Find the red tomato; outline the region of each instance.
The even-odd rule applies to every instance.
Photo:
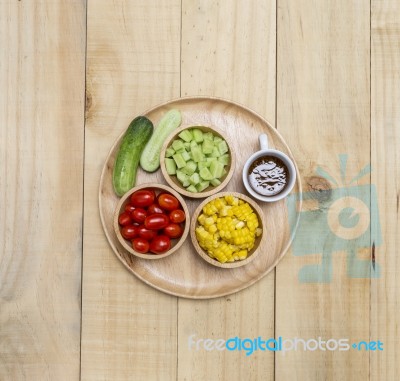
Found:
[[[141,208],[137,208],[132,212],[131,217],[133,221],[138,223],[142,223],[145,221],[147,214],[146,210],[145,210]]]
[[[144,222],[144,226],[148,229],[155,230],[163,229],[164,228],[168,225],[169,221],[168,216],[164,214],[153,214],[146,217]]]
[[[165,235],[171,238],[178,238],[182,236],[183,232],[183,230],[181,226],[177,224],[173,223],[171,223],[165,227],[163,231]]]
[[[132,213],[135,209],[135,207],[131,204],[129,203],[125,205],[125,211],[129,213]]]
[[[155,230],[151,230],[147,229],[142,225],[138,228],[138,232],[139,236],[140,237],[148,241],[150,241],[157,236],[157,231]]]
[[[142,189],[144,190],[139,190],[135,192],[132,194],[130,199],[133,206],[142,208],[147,207],[154,203],[155,198],[155,194],[154,191],[146,189]]]
[[[142,238],[135,238],[132,242],[132,246],[135,251],[145,254],[146,253],[149,251],[149,246],[150,246],[148,241]]]
[[[149,206],[147,210],[149,214],[151,214],[164,213],[164,212],[160,207],[158,204],[153,204]]]
[[[172,211],[179,208],[179,202],[177,198],[170,194],[164,193],[162,194],[160,194],[158,198],[158,203],[162,209],[169,210],[167,211]]]
[[[186,220],[185,212],[182,210],[178,209],[176,210],[172,210],[174,211],[170,212],[169,217],[170,221],[174,223],[181,223]]]
[[[121,234],[125,239],[130,240],[134,238],[138,235],[138,228],[137,226],[129,225],[125,225],[127,226],[123,226],[121,230]]]
[[[124,212],[120,214],[118,218],[118,221],[121,226],[125,226],[130,224],[131,222],[131,217],[129,213],[125,212]]]
[[[170,238],[164,235],[160,235],[158,236],[157,236],[151,241],[150,246],[150,251],[156,254],[160,254],[164,253],[170,249],[171,247],[171,243]]]

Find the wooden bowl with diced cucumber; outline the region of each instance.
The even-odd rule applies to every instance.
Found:
[[[228,138],[217,128],[205,126],[184,126],[174,131],[166,140],[161,151],[160,160],[161,168],[164,178],[170,186],[182,195],[193,198],[203,198],[208,197],[222,190],[229,182],[233,175],[235,167],[235,156]]]

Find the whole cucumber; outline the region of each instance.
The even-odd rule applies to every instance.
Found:
[[[115,193],[119,196],[121,196],[131,189],[135,184],[136,176],[142,152],[153,132],[154,127],[151,121],[147,118],[143,116],[138,116],[132,121],[123,137],[115,162],[113,170],[113,185]]]
[[[182,117],[180,111],[175,109],[171,109],[162,118],[158,124],[155,130],[153,135],[150,140],[147,144],[143,152],[143,154],[140,160],[140,165],[145,171],[152,172],[156,171],[160,165],[160,153],[163,145],[168,136],[181,124]]]

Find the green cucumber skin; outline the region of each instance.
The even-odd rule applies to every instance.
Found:
[[[162,147],[164,143],[167,138],[181,123],[182,118],[180,113],[177,109],[172,109],[165,114],[159,123],[152,136],[149,142],[147,143],[140,160],[140,164],[143,169],[148,172],[154,172],[159,168],[160,164],[160,155]]]
[[[149,141],[154,129],[152,122],[147,118],[143,116],[139,116],[132,121],[123,137],[116,159],[113,171],[113,185],[115,193],[119,196],[121,196],[131,189],[135,185],[136,175],[139,164],[140,158],[145,146]]]

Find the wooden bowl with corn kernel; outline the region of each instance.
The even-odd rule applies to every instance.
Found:
[[[206,261],[210,264],[222,268],[235,268],[243,266],[254,260],[260,253],[259,247],[264,234],[263,213],[259,206],[250,198],[242,194],[234,192],[222,192],[206,198],[197,208],[192,216],[190,231],[191,239],[197,253]]]

